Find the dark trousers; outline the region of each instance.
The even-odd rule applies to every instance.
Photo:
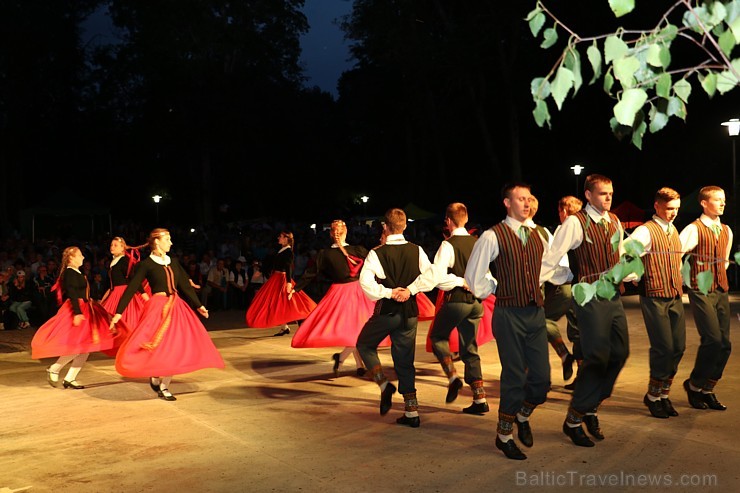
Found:
[[[691,383],[698,387],[704,387],[708,380],[718,381],[721,377],[731,352],[730,331],[730,310],[728,293],[715,291],[706,295],[690,289],[688,294],[692,312],[700,338],[700,345],[697,352],[694,368],[690,375]]]
[[[629,354],[629,339],[626,318],[620,295],[616,296],[610,300],[603,300],[595,297],[583,306],[574,303],[579,328],[583,362],[579,369],[575,389],[572,396],[571,407],[580,414],[590,412],[598,407],[599,403],[610,396],[619,373],[623,367]]]
[[[478,327],[483,315],[482,305],[478,300],[472,303],[454,302],[445,302],[435,316],[432,332],[430,336],[433,352],[440,362],[446,357],[450,357],[449,338],[454,327],[458,329],[460,359],[464,363],[465,369],[464,381],[469,385],[476,381],[482,380],[482,372],[476,336]]]
[[[663,381],[671,379],[677,372],[678,366],[683,356],[685,349],[685,320],[683,303],[681,297],[669,298],[646,297],[641,295],[640,302],[642,313],[650,343],[649,357],[650,375],[652,379]]]
[[[544,311],[541,307],[532,306],[524,307],[505,307],[497,306],[494,312],[494,330],[502,369],[500,379],[500,395],[499,412],[511,415],[517,414],[525,401],[534,406],[545,402],[550,385],[550,370]]]
[[[578,337],[578,332],[576,324],[576,318],[572,301],[572,287],[570,284],[556,285],[546,282],[544,286],[544,307],[547,326],[547,338],[550,343],[562,338],[557,322],[564,316],[566,316],[567,322],[567,334],[570,341],[575,344]]]
[[[376,314],[371,317],[363,327],[357,339],[356,346],[366,368],[371,369],[380,366],[377,348],[386,336],[390,336],[391,342],[391,354],[398,379],[398,389],[401,394],[415,393],[415,369],[414,364],[417,323],[417,317],[407,318],[400,314]]]

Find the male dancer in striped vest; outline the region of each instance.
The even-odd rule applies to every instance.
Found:
[[[650,342],[649,360],[650,368],[650,376],[646,394],[643,401],[648,408],[652,416],[663,419],[678,415],[669,398],[669,391],[685,349],[685,321],[682,297],[682,285],[681,266],[682,248],[678,232],[673,224],[680,207],[680,195],[673,189],[665,187],[657,191],[654,204],[655,214],[652,219],[641,225],[632,233],[631,238],[643,244],[645,253],[642,257],[644,265],[644,274],[639,284],[641,310]]]
[[[503,200],[507,213],[506,219],[484,232],[474,246],[465,273],[465,280],[476,298],[486,298],[496,289],[496,306],[493,323],[502,369],[500,379],[500,397],[496,445],[509,459],[522,460],[528,458],[518,447],[513,439],[513,427],[516,422],[519,440],[527,447],[534,445],[529,419],[536,406],[545,402],[550,385],[550,371],[542,292],[539,283],[540,270],[543,253],[547,248],[546,240],[523,223],[528,219],[531,195],[529,186],[521,183],[505,185],[502,191]],[[490,264],[498,285],[487,276]]]
[[[481,365],[476,337],[479,324],[483,316],[482,302],[473,296],[463,276],[476,240],[465,228],[468,218],[467,207],[461,203],[452,203],[446,208],[445,220],[452,236],[442,242],[435,256],[434,265],[437,270],[437,287],[445,292],[443,304],[435,317],[431,337],[433,351],[448,379],[447,403],[454,402],[463,384],[455,369],[449,345],[449,337],[453,329],[457,328],[460,341],[459,348],[460,358],[465,368],[464,380],[471,387],[473,394],[473,404],[463,409],[463,413],[481,415],[489,411],[484,388]]]
[[[591,447],[595,444],[583,431],[581,423],[585,423],[590,434],[600,440],[604,438],[596,412],[600,403],[611,395],[617,377],[625,363],[629,352],[628,334],[626,317],[618,290],[612,299],[603,299],[596,296],[583,306],[574,303],[584,361],[580,368],[562,431],[578,446]],[[613,187],[611,180],[603,175],[593,174],[587,177],[584,186],[588,204],[584,209],[565,219],[554,237],[550,250],[545,254],[540,282],[550,281],[556,284],[564,282],[560,276],[568,270],[558,264],[569,250],[574,250],[576,265],[571,267],[579,275],[578,282],[593,283],[601,274],[610,270],[619,260],[623,237],[623,229],[616,215],[609,212],[612,203]],[[614,251],[610,239],[618,231],[620,238],[618,251]]]
[[[726,410],[726,406],[719,402],[714,392],[715,386],[721,377],[731,352],[730,331],[729,283],[726,270],[733,240],[733,233],[727,225],[721,224],[720,219],[725,207],[725,192],[718,186],[705,186],[699,192],[698,198],[703,209],[703,214],[696,220],[685,227],[680,235],[684,251],[690,255],[689,260],[691,266],[690,283],[688,294],[693,315],[700,337],[700,345],[697,352],[694,368],[684,385],[691,406],[698,409]],[[702,294],[698,289],[697,276],[701,271],[712,271],[712,284],[707,295]]]
[[[402,209],[394,208],[386,212],[383,227],[388,236],[384,245],[370,251],[360,272],[359,283],[370,300],[377,300],[374,313],[362,329],[357,340],[356,347],[368,371],[368,376],[378,384],[381,391],[380,414],[385,415],[392,407],[392,397],[397,388],[389,382],[383,371],[378,355],[377,346],[389,335],[391,340],[391,354],[399,384],[399,391],[403,394],[405,405],[405,414],[397,419],[397,423],[415,428],[420,426],[416,393],[414,360],[418,313],[418,308],[415,297],[418,292],[434,289],[434,276],[431,263],[422,248],[405,240],[403,233],[406,228],[406,215]]]

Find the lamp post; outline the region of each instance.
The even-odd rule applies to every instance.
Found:
[[[363,214],[366,218],[367,217],[367,213],[366,211],[367,207],[367,203],[369,199],[369,197],[370,196],[364,195],[360,197],[360,199],[363,204]]]
[[[578,197],[579,195],[579,176],[581,173],[585,168],[585,167],[578,164],[574,165],[569,168],[572,169],[575,176],[576,182],[576,191],[575,196]]]
[[[733,233],[737,235],[737,222],[738,211],[737,188],[737,174],[736,151],[736,143],[737,137],[740,133],[740,119],[734,118],[722,123],[722,125],[728,127],[728,133],[732,142],[732,184],[733,206]],[[738,281],[738,267],[736,264],[735,269],[735,286],[737,289]],[[734,246],[732,250],[734,253]]]
[[[156,219],[157,227],[159,227],[159,205],[160,201],[163,197],[157,194],[157,195],[152,196],[152,198],[155,204],[156,212]]]

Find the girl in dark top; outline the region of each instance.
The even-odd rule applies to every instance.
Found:
[[[119,302],[111,322],[111,328],[120,320],[126,308],[143,282],[147,282],[152,293],[136,325],[121,346],[116,357],[116,370],[124,377],[149,377],[151,387],[160,398],[169,401],[177,400],[168,389],[173,374],[190,372],[205,368],[224,368],[224,362],[203,325],[193,311],[193,308],[204,317],[208,318],[208,312],[197,296],[183,267],[167,255],[173,244],[167,229],[157,228],[150,233],[148,243],[151,253],[146,259],[138,263],[135,272]]]
[[[138,260],[138,250],[129,248],[122,237],[114,237],[111,241],[110,252],[113,257],[109,267],[110,288],[104,295],[101,303],[109,313],[114,314],[121,298],[126,289],[133,274],[133,270]],[[140,285],[137,291],[123,313],[122,319],[127,327],[135,327],[144,308],[144,304],[150,297]]]
[[[9,289],[10,303],[9,310],[16,314],[19,321],[18,326],[19,329],[29,328],[30,324],[27,310],[31,307],[32,303],[31,296],[32,298],[31,284],[27,281],[25,271],[21,268],[16,271],[14,279],[8,284]]]
[[[75,379],[91,352],[102,351],[111,354],[119,344],[124,334],[117,337],[109,330],[110,316],[101,305],[89,299],[89,286],[85,277],[79,270],[84,258],[78,247],[68,247],[63,252],[60,275],[53,289],[57,294],[58,302],[66,299],[56,314],[38,329],[32,341],[32,358],[37,359],[59,356],[58,360],[47,369],[48,381],[52,387],[56,387],[59,381],[59,372],[66,364],[72,362],[63,382],[63,388],[84,389]]]
[[[318,254],[315,262],[295,285],[291,294],[299,292],[320,275],[333,283],[316,308],[301,325],[291,341],[291,346],[296,348],[311,347],[327,347],[346,346],[342,353],[333,353],[335,375],[342,363],[350,354],[354,355],[358,376],[364,375],[365,368],[355,346],[358,334],[373,312],[375,305],[364,293],[359,284],[359,273],[368,251],[363,246],[351,246],[346,243],[347,227],[343,220],[334,220],[331,225],[330,234],[334,241],[330,248],[322,249]]]
[[[289,322],[305,319],[317,305],[305,292],[300,292],[289,298],[288,293],[292,292],[294,283],[292,279],[293,271],[293,249],[294,241],[292,232],[282,231],[277,239],[281,248],[273,260],[273,270],[267,282],[257,292],[246,314],[247,327],[256,328],[267,328],[281,325],[285,326],[274,336],[282,336],[290,333]]]

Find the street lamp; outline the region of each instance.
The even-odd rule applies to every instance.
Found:
[[[366,216],[367,216],[367,211],[366,213],[367,206],[368,205],[366,205],[369,199],[369,196],[365,195],[359,197],[363,204],[363,215]]]
[[[579,195],[579,176],[581,173],[585,168],[585,167],[578,164],[574,165],[569,168],[572,169],[575,176],[576,182],[576,192],[575,196],[578,197]]]
[[[157,195],[152,196],[152,198],[155,204],[156,210],[156,217],[157,227],[159,227],[159,205],[160,201],[163,197],[157,194]]]
[[[734,118],[722,123],[722,125],[728,127],[728,133],[732,142],[732,171],[733,215],[733,233],[737,235],[737,222],[738,211],[737,188],[737,177],[736,154],[736,143],[737,137],[740,133],[740,119]],[[738,281],[738,267],[736,264],[735,269],[735,287],[737,287]]]

